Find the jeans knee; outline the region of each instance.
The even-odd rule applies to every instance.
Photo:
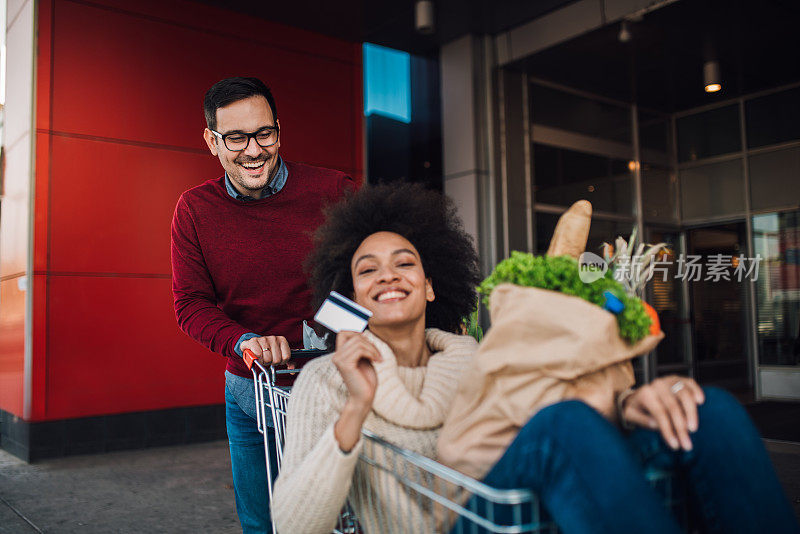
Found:
[[[541,436],[545,435],[552,436],[572,433],[583,434],[591,423],[599,419],[604,421],[602,415],[583,401],[577,400],[566,400],[548,406],[542,409],[533,416],[521,431],[528,435]]]
[[[714,386],[704,386],[702,388],[707,400],[710,400],[712,404],[728,405],[729,406],[733,404],[739,404],[735,397],[726,390],[722,388]]]
[[[722,388],[716,387],[702,387],[705,397],[704,403],[698,407],[700,417],[712,417],[715,419],[726,418],[737,415],[744,414],[744,409],[734,396]]]
[[[754,438],[758,438],[757,432],[744,408],[733,395],[723,389],[716,387],[704,387],[705,400],[703,404],[698,406],[699,432],[704,433],[712,433],[719,439],[723,434],[730,433],[741,436],[749,431]]]

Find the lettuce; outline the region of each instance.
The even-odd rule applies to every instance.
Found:
[[[620,283],[614,280],[610,270],[601,278],[589,284],[585,283],[580,279],[578,261],[569,256],[538,256],[513,250],[510,258],[504,260],[497,265],[491,275],[479,285],[478,291],[483,297],[484,304],[488,306],[491,292],[497,285],[506,283],[561,292],[568,295],[575,296],[602,307],[605,303],[604,292],[609,291],[621,300],[625,306],[624,310],[616,316],[620,336],[630,343],[635,343],[648,335],[651,321],[639,299],[628,294]]]

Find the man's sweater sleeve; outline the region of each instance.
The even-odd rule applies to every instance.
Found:
[[[214,352],[227,356],[235,356],[234,348],[238,340],[250,331],[231,319],[218,307],[212,280],[207,268],[197,235],[192,214],[182,195],[174,212],[171,229],[172,286],[175,312],[179,327],[188,335]]]
[[[333,397],[333,388],[342,385],[335,368],[326,356],[324,361],[313,362],[305,367],[293,387],[288,407],[286,436],[282,466],[275,487],[272,503],[272,517],[280,534],[327,534],[333,530],[351,487],[353,475],[362,445],[361,439],[350,453],[342,453],[334,436],[333,427],[338,417],[338,404]]]

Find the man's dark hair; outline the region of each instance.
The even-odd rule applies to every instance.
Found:
[[[217,125],[216,112],[220,108],[241,100],[254,96],[263,96],[267,101],[272,111],[273,119],[277,121],[277,113],[275,101],[269,88],[260,80],[254,77],[232,77],[216,82],[206,93],[204,99],[204,114],[209,129],[216,129]]]
[[[314,293],[315,308],[319,306],[332,289],[351,298],[354,291],[351,272],[351,260],[362,241],[376,232],[385,231],[397,233],[411,242],[418,251],[426,277],[430,278],[436,297],[426,308],[426,327],[433,327],[452,332],[459,332],[463,320],[475,309],[477,302],[476,287],[480,281],[477,255],[471,237],[465,232],[451,200],[435,191],[427,190],[419,184],[397,182],[383,185],[367,185],[326,210],[326,222],[319,227],[314,237],[315,248],[306,263]]]

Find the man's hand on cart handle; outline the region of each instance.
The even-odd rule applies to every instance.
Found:
[[[252,360],[258,360],[262,365],[267,366],[275,365],[287,362],[291,356],[291,352],[286,338],[282,336],[262,336],[249,339],[241,343],[241,349],[248,367],[252,365]],[[248,361],[248,357],[253,359]]]

